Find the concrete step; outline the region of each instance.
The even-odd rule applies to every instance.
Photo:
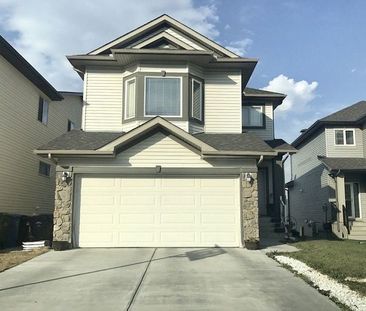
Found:
[[[355,222],[352,222],[352,227],[362,228],[366,228],[366,222],[357,221],[353,221]]]

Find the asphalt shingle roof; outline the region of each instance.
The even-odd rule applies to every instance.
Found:
[[[364,158],[335,158],[323,157],[319,157],[319,160],[331,171],[337,170],[346,171],[352,171],[356,170],[358,171],[362,170],[366,171],[366,159]]]
[[[234,134],[218,134],[201,133],[193,135],[202,141],[218,150],[229,151],[255,151],[262,152],[260,151],[270,152],[274,150],[260,138],[254,134],[250,133]]]
[[[260,153],[261,152],[272,152],[275,150],[287,152],[295,151],[297,150],[281,139],[266,141],[263,140],[255,134],[246,132],[248,133],[236,134],[224,134],[202,133],[194,134],[193,136],[205,143],[220,151],[251,151]],[[38,148],[38,150],[96,150],[125,134],[122,132],[85,132],[81,130],[73,130],[58,137],[46,144]]]
[[[123,132],[86,132],[79,130],[72,130],[58,137],[44,145],[38,148],[38,150],[96,150],[107,144],[112,141],[124,134]]]

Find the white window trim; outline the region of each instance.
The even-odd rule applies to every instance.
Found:
[[[363,218],[362,213],[361,199],[361,195],[360,182],[358,181],[354,181],[356,182],[345,182],[345,186],[347,184],[358,184],[358,189],[359,191],[358,196],[357,200],[358,198],[359,210],[359,217],[355,217],[355,219],[361,219]],[[353,191],[353,187],[352,185],[352,189]],[[352,195],[354,195],[353,193]]]
[[[127,120],[132,119],[136,117],[136,77],[135,77],[125,80],[124,91],[124,119]],[[135,84],[134,86],[135,88],[135,112],[134,116],[128,117],[127,116],[127,86],[128,82],[132,81],[133,79]]]
[[[202,121],[203,119],[203,83],[200,81],[196,79],[192,78],[191,89],[191,116],[193,119],[197,119],[197,120]],[[195,82],[197,82],[200,86],[201,90],[200,103],[200,118],[198,119],[194,117],[193,114],[193,107],[194,103],[193,99],[194,83]]]
[[[243,106],[242,107],[242,123],[244,123],[243,116],[243,112],[244,114],[245,107],[260,108],[260,113],[261,111],[262,116],[261,120],[262,124],[258,126],[259,125],[242,125],[243,127],[252,128],[261,128],[265,126],[265,121],[263,116],[264,112],[264,105],[245,105]]]
[[[162,117],[167,118],[165,117],[176,118],[180,118],[182,117],[183,109],[182,86],[182,77],[180,76],[164,76],[166,77],[160,76],[145,76],[144,79],[144,117],[155,117],[158,115],[147,115],[146,112],[146,87],[147,83],[146,83],[148,78],[160,78],[158,79],[164,78],[162,79],[171,78],[178,78],[180,81],[180,114],[178,115],[162,115]]]
[[[351,146],[356,146],[356,140],[355,129],[349,128],[335,128],[333,132],[334,141],[334,145],[337,146],[346,146],[344,147]],[[343,139],[344,143],[342,144],[337,144],[336,141],[336,131],[339,130],[343,131]],[[353,144],[346,144],[346,131],[352,131],[353,133]]]

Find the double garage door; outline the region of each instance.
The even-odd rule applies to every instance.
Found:
[[[76,177],[75,200],[75,225],[76,241],[80,247],[209,247],[218,246],[235,247],[240,246],[240,201],[239,180],[237,176],[219,177],[202,177],[194,176],[184,177],[180,176],[172,177],[110,177],[94,175],[82,175]]]

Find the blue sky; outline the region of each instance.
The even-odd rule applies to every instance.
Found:
[[[188,0],[122,1],[118,0],[102,1],[76,1],[62,0],[57,1],[28,0],[0,0],[0,33],[8,40],[58,89],[66,90],[81,90],[81,81],[63,56],[67,54],[75,54],[87,52],[102,44],[163,13],[167,13],[205,34],[225,46],[233,48],[245,56],[258,57],[260,61],[249,84],[250,86],[285,92],[289,94],[285,104],[276,113],[276,136],[292,141],[298,134],[299,130],[307,127],[317,119],[341,108],[366,98],[366,20],[364,16],[366,9],[366,1],[360,0],[347,1],[343,0],[240,0],[229,1],[219,0],[206,0],[192,1]],[[43,13],[40,19],[39,11]]]

